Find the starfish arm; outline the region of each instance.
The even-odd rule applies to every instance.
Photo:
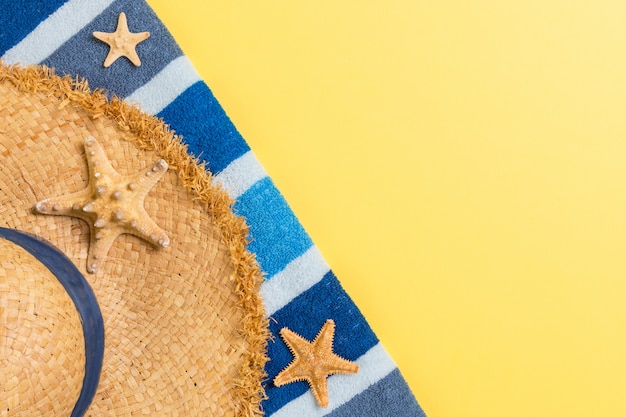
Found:
[[[127,232],[151,242],[156,246],[167,247],[170,241],[165,231],[158,226],[150,217],[143,207],[143,203],[146,196],[162,177],[168,169],[168,164],[162,159],[153,164],[150,168],[137,172],[136,174],[124,177],[125,188],[118,190],[120,202],[127,198],[131,203],[127,213],[123,213],[123,216],[127,217]]]
[[[141,61],[136,50],[136,46],[141,42],[149,38],[151,34],[148,32],[143,32],[139,33],[129,34],[130,41],[128,46],[125,50],[125,56],[136,66],[141,66]]]
[[[132,64],[138,67],[141,66],[141,61],[135,49],[130,49],[130,48],[126,51],[125,52],[125,56],[130,60]]]
[[[84,146],[90,177],[98,182],[107,177],[118,177],[119,175],[110,162],[102,146],[92,135],[84,139]]]
[[[166,161],[161,159],[155,162],[154,162],[152,166],[136,173],[125,177],[130,191],[132,191],[136,199],[141,199],[145,198],[149,191],[154,187],[167,171],[168,165]]]
[[[118,17],[118,22],[116,30],[116,32],[129,33],[130,33],[129,30],[127,22],[127,18],[124,12],[121,12]]]
[[[327,407],[329,402],[328,391],[328,386],[326,378],[322,377],[317,381],[313,382],[309,382],[310,387],[313,394],[316,400],[321,407]]]
[[[103,64],[104,67],[107,68],[111,66],[121,55],[117,52],[116,52],[111,48],[108,53]]]
[[[156,224],[148,215],[144,210],[138,210],[138,214],[135,221],[130,220],[129,227],[125,228],[125,233],[129,233],[150,242],[158,247],[168,247],[170,242],[169,238],[165,231]]]
[[[78,217],[87,220],[91,217],[81,209],[87,204],[90,199],[90,188],[86,188],[79,191],[68,195],[57,197],[48,198],[37,202],[34,208],[35,212],[42,214],[55,215],[62,215]]]
[[[325,367],[325,371],[327,375],[338,374],[354,374],[358,372],[359,366],[355,363],[345,359],[335,354],[331,354],[327,360],[327,364]]]
[[[149,38],[150,36],[150,32],[141,32],[132,34],[133,35],[133,39],[138,43],[139,43]]]
[[[311,343],[300,335],[285,327],[281,329],[279,333],[287,345],[290,350],[296,358],[309,354],[311,350]]]
[[[127,22],[127,18],[124,12],[121,12],[118,18],[118,24],[116,30],[119,34],[123,35],[129,39],[130,43],[137,44],[149,38],[150,34],[149,32],[140,32],[136,33],[130,32]]]
[[[285,385],[289,383],[299,381],[306,380],[299,368],[298,360],[296,359],[286,368],[283,370],[274,378],[273,383],[277,387]]]
[[[102,32],[96,31],[97,32],[93,32],[92,35],[99,40],[105,42],[105,43],[109,43],[111,40],[111,33]]]
[[[92,274],[97,272],[105,259],[113,243],[121,233],[120,231],[109,229],[104,229],[100,230],[91,225],[90,226],[90,243],[88,251],[87,266],[87,271]]]
[[[334,339],[335,325],[334,321],[332,319],[328,319],[324,324],[320,331],[313,342],[313,343],[317,348],[320,352],[327,351],[331,351]]]

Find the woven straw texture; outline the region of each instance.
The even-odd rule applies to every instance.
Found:
[[[105,349],[102,373],[97,393],[86,415],[93,416],[236,416],[259,415],[267,333],[267,323],[258,292],[262,277],[254,258],[245,250],[247,230],[243,221],[232,213],[230,200],[222,190],[213,186],[208,172],[188,155],[183,145],[161,122],[114,98],[109,102],[102,92],[90,92],[85,82],[55,76],[50,69],[38,67],[23,68],[0,66],[0,225],[32,233],[49,241],[67,255],[85,276],[92,287],[101,308],[105,327]],[[158,248],[130,234],[122,234],[116,239],[97,273],[88,275],[86,268],[91,229],[84,221],[73,217],[37,214],[33,208],[36,202],[49,197],[68,195],[88,187],[88,170],[83,142],[89,135],[97,139],[114,169],[122,176],[148,169],[161,157],[169,164],[169,169],[145,197],[144,207],[151,219],[169,235],[169,248]],[[53,392],[36,390],[35,396],[46,397],[53,404],[41,414],[29,410],[8,415],[63,415],[55,407],[65,407],[80,388],[80,371],[50,361],[40,368],[55,372],[69,384],[63,398]],[[4,302],[4,292],[1,300],[0,323],[4,323],[15,314],[13,304]],[[83,337],[79,327],[63,324],[63,331]],[[78,352],[73,352],[66,360],[81,364]],[[22,327],[34,327],[35,323],[25,323],[18,331],[26,337],[31,337]],[[7,377],[7,369],[0,369],[0,380]],[[0,390],[0,398],[12,394]],[[49,338],[54,341],[65,337]]]
[[[71,299],[55,276],[28,252],[4,239],[0,239],[0,252],[2,256],[0,263],[0,300],[3,300],[0,315],[0,335],[2,342],[0,346],[0,385],[4,390],[1,414],[18,415],[27,411],[32,415],[69,415],[78,397],[84,374],[85,350],[80,318]]]

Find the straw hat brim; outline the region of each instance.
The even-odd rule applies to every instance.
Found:
[[[104,91],[90,91],[86,82],[58,76],[50,68],[6,66],[0,63],[0,227],[23,231],[43,238],[66,255],[90,283],[102,313],[105,331],[103,363],[98,388],[86,415],[101,416],[152,415],[201,415],[248,416],[261,415],[263,367],[266,361],[267,321],[259,291],[263,278],[253,255],[247,251],[247,225],[232,210],[232,199],[212,181],[210,172],[189,155],[181,141],[161,121],[116,98],[109,99]],[[166,233],[169,245],[162,249],[129,228],[109,239],[112,245],[99,255],[97,273],[89,274],[96,234],[100,229],[78,215],[48,215],[36,202],[75,194],[90,188],[91,163],[86,152],[90,138],[96,139],[115,173],[125,177],[170,166],[147,192],[142,203],[148,221]],[[55,326],[56,336],[51,341],[76,336],[77,326]],[[0,332],[8,314],[0,280]],[[48,366],[46,378],[67,378],[67,371]],[[3,365],[0,356],[0,379],[14,377]],[[51,207],[48,214],[66,214],[59,207]],[[5,389],[0,388],[0,399],[13,395]],[[52,407],[40,415],[60,415]],[[55,402],[54,394],[41,392],[49,401]],[[26,328],[7,329],[26,334]],[[12,415],[30,415],[27,410]],[[155,165],[162,158],[167,164]]]

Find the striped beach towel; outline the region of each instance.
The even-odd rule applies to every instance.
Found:
[[[188,59],[149,6],[142,0],[2,0],[3,12],[0,16],[0,54],[4,63],[41,64],[56,68],[57,73],[87,79],[92,88],[102,88],[137,105],[162,119],[181,136],[191,152],[202,160],[235,201],[234,212],[245,217],[250,229],[250,249],[256,256],[267,279],[262,291],[274,338],[268,345],[267,379],[265,387],[268,398],[262,403],[266,416],[424,416],[422,411],[396,366],[334,274],[248,146]],[[273,378],[291,362],[293,356],[279,335],[280,328],[287,327],[309,340],[313,340],[328,318],[335,321],[334,351],[342,357],[358,364],[360,369],[356,375],[333,375],[328,380],[330,403],[324,408],[318,405],[306,383],[295,383],[277,387],[272,382]],[[115,32],[120,13],[126,13],[131,32],[150,32],[150,39],[137,45],[142,64],[139,68],[126,59],[120,59],[106,69],[103,65],[109,47],[92,36],[94,31]]]

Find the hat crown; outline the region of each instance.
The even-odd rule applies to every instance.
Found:
[[[79,315],[73,302],[63,286],[48,268],[19,245],[4,239],[0,238],[0,251],[2,258],[0,265],[0,330],[3,334],[0,346],[0,365],[7,382],[0,384],[0,404],[5,404],[9,416],[59,416],[70,415],[80,395],[85,371],[85,351],[83,331]]]

